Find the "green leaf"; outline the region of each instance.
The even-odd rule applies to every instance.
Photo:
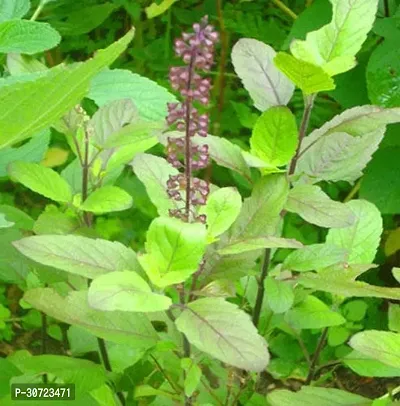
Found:
[[[307,95],[335,89],[335,84],[332,78],[320,67],[309,62],[303,61],[283,52],[279,52],[276,56],[274,60],[275,65],[300,89]]]
[[[304,247],[289,254],[285,259],[283,263],[283,269],[287,269],[300,272],[323,269],[332,265],[345,262],[347,251],[343,248],[336,247],[335,245],[325,244],[311,244]]]
[[[391,146],[386,148],[380,148],[374,155],[371,161],[368,165],[362,180],[359,194],[360,198],[367,200],[376,205],[382,214],[396,214],[400,212],[400,180],[397,175],[400,168],[399,153],[400,155],[400,148]]]
[[[168,297],[161,294],[153,293],[150,287],[144,279],[134,272],[127,271],[123,272],[113,272],[95,278],[89,288],[88,297],[89,306],[95,309],[107,311],[116,311],[114,310],[137,312],[151,312],[167,310],[172,305],[172,300]]]
[[[397,280],[396,281],[400,283],[400,268],[398,268],[394,267],[392,270],[393,277]]]
[[[18,19],[24,17],[28,12],[30,8],[30,0],[0,0],[0,22],[14,19]]]
[[[373,297],[400,300],[400,288],[389,288],[371,285],[363,282],[353,280],[348,275],[349,270],[344,269],[337,272],[328,271],[320,275],[309,273],[301,275],[297,280],[297,282],[306,287],[311,289],[328,292],[345,297]]]
[[[0,205],[0,213],[5,215],[6,219],[14,223],[16,228],[23,230],[30,231],[33,229],[34,221],[29,215],[15,207],[6,205]]]
[[[155,345],[158,341],[158,337],[148,318],[143,313],[125,312],[116,311],[112,312],[106,312],[92,309],[88,306],[87,299],[87,292],[82,291],[78,292],[70,292],[67,297],[63,297],[50,288],[36,288],[26,292],[24,296],[24,300],[35,308],[58,320],[68,324],[80,326],[93,334],[106,340],[122,344],[127,344],[139,348],[149,348]]]
[[[4,214],[0,212],[0,229],[3,228],[7,228],[11,227],[15,224],[14,222],[10,222],[6,220],[5,214]]]
[[[193,359],[189,358],[182,358],[181,361],[181,367],[185,370],[185,375],[184,388],[186,396],[192,396],[194,392],[197,388],[199,386],[202,375],[202,371],[198,365],[197,365]]]
[[[116,8],[116,4],[108,2],[104,4],[97,4],[86,7],[81,7],[73,11],[68,10],[68,14],[62,20],[58,19],[52,21],[52,23],[57,30],[64,36],[76,36],[88,33],[101,25]]]
[[[59,234],[61,235],[72,234],[78,230],[81,226],[77,217],[70,213],[64,213],[60,211],[57,207],[53,206],[47,206],[45,210],[39,216],[34,225],[33,229],[34,233],[38,235]]]
[[[47,23],[25,20],[12,20],[8,21],[0,22],[0,53],[21,53],[31,55],[53,48],[59,44],[61,38],[58,32]]]
[[[119,131],[124,127],[134,121],[138,118],[138,113],[136,107],[130,99],[119,100],[113,101],[99,108],[93,116],[89,123],[89,124],[94,131],[94,135],[93,140],[96,146],[104,148],[105,143],[108,141],[109,137]]]
[[[352,226],[356,219],[351,209],[343,203],[332,200],[318,186],[303,184],[299,184],[290,190],[287,202],[285,207],[288,211],[296,213],[305,220],[310,223],[315,224],[321,227],[332,228],[340,228]]]
[[[286,105],[292,97],[294,90],[294,86],[286,76],[277,69],[273,62],[276,54],[272,47],[254,39],[246,38],[242,38],[234,45],[231,56],[235,71],[242,81],[244,86],[249,93],[253,101],[256,108],[262,112],[273,106]]]
[[[293,55],[297,58],[321,67],[331,76],[347,71],[353,68],[356,64],[355,57],[367,37],[368,32],[371,30],[377,10],[378,0],[357,0],[350,3],[338,0],[331,0],[333,10],[332,21],[318,30],[308,33],[305,40],[297,40],[293,41],[290,48]]]
[[[375,48],[370,57],[368,62],[366,75],[367,81],[368,96],[372,103],[386,107],[398,107],[400,104],[400,97],[398,91],[396,90],[398,85],[398,74],[400,67],[399,56],[400,58],[400,51],[398,47],[398,40],[386,40],[381,44]]]
[[[153,284],[163,287],[173,284],[179,283],[184,281],[197,270],[205,250],[206,244],[206,230],[204,225],[199,223],[185,223],[175,218],[163,217],[159,217],[152,222],[147,233],[147,238],[145,246],[146,250],[146,254],[140,257],[139,260]]]
[[[0,156],[0,177],[7,176],[7,168],[9,164],[16,161],[33,162],[40,162],[44,157],[47,150],[50,139],[50,132],[46,129],[23,145],[17,148],[13,148],[9,147],[1,149]]]
[[[157,2],[154,2],[149,6],[145,8],[146,15],[148,19],[150,19],[158,16],[162,14],[168,10],[177,0],[162,0],[161,3]]]
[[[10,382],[12,378],[17,376],[22,375],[22,372],[10,361],[4,358],[0,358],[0,401],[3,396],[9,395],[10,391]],[[0,4],[1,6],[1,1]]]
[[[167,182],[170,176],[178,175],[178,170],[168,163],[165,159],[149,154],[143,154],[145,153],[136,155],[131,164],[134,172],[139,179],[144,185],[151,201],[156,207],[159,215],[168,215],[170,209],[178,207],[177,202],[170,198],[167,192]]]
[[[305,300],[288,311],[285,315],[286,322],[296,329],[308,329],[321,328],[340,325],[345,323],[347,321],[338,313],[333,311],[323,302],[315,297],[310,295]]]
[[[208,134],[206,142],[209,148],[210,157],[219,165],[232,170],[240,174],[250,182],[252,182],[250,170],[243,155],[243,151],[242,149],[225,138],[209,135]],[[193,137],[193,143],[196,145],[203,145],[205,141],[203,137]]]
[[[55,171],[35,163],[21,162],[16,162],[9,165],[8,169],[9,175],[12,179],[22,184],[33,191],[42,195],[50,199],[58,202],[67,203],[72,200],[72,192],[70,187],[66,181]]]
[[[326,242],[348,250],[349,254],[347,261],[349,264],[356,263],[370,263],[374,260],[379,244],[382,231],[382,219],[379,210],[372,204],[364,200],[357,200],[345,203],[353,212],[356,217],[356,221],[352,226],[338,229],[333,229],[329,230],[326,240]]]
[[[70,273],[84,276],[88,278],[94,278],[112,271],[138,270],[139,266],[137,262],[135,252],[118,242],[114,242],[98,239],[92,239],[79,236],[46,235],[27,237],[15,242],[14,245],[22,254],[37,262],[63,270]]]
[[[270,236],[264,237],[249,238],[241,240],[236,240],[220,249],[218,251],[219,254],[224,255],[236,254],[250,251],[259,250],[265,248],[302,248],[303,246],[300,242],[294,239],[287,239],[278,237]]]
[[[80,206],[80,210],[85,211],[92,212],[96,214],[102,214],[111,212],[127,210],[132,206],[133,202],[132,196],[122,189],[118,187],[114,186],[104,186],[92,192],[89,196]]]
[[[56,376],[66,383],[74,383],[77,394],[88,392],[99,387],[106,382],[106,375],[103,367],[91,361],[64,356],[56,355],[40,355],[25,357],[14,361],[15,365],[26,374],[34,375],[48,373]]]
[[[398,304],[393,303],[389,303],[388,322],[388,326],[391,331],[394,331],[400,333],[400,305]]]
[[[351,339],[349,343],[351,347],[362,354],[379,361],[385,364],[396,368],[400,368],[400,334],[392,332],[372,330],[356,333]]]
[[[287,312],[292,306],[294,302],[294,296],[293,287],[288,283],[284,281],[279,280],[272,277],[268,277],[265,281],[265,290],[267,301],[269,306],[273,312],[278,314]]]
[[[286,177],[280,174],[275,174],[262,177],[254,186],[251,196],[244,200],[241,212],[229,231],[229,245],[239,240],[241,241],[259,237],[271,236],[276,234],[278,224],[280,221],[280,214],[283,208],[287,198],[289,187]]]
[[[141,118],[149,120],[163,120],[167,114],[167,102],[176,102],[176,98],[164,88],[160,86],[155,82],[142,76],[133,73],[127,70],[117,69],[113,70],[106,70],[100,73],[92,80],[88,97],[95,101],[97,105],[102,106],[112,101],[123,99],[131,99],[137,108]]]
[[[76,105],[86,95],[91,78],[106,66],[112,63],[126,48],[134,36],[134,30],[130,30],[126,35],[106,49],[97,52],[95,57],[84,63],[79,63],[69,67],[61,66],[50,69],[40,77],[29,81],[16,83],[0,87],[0,110],[2,114],[0,118],[0,148],[21,141],[50,126]]]
[[[344,304],[342,309],[342,313],[347,320],[352,321],[360,322],[364,319],[368,308],[368,304],[365,301],[361,300],[351,300],[353,301],[349,301]]]
[[[370,377],[396,377],[400,376],[400,368],[396,368],[392,366],[389,366],[381,362],[371,358],[357,351],[353,351],[343,359],[344,364],[357,374],[361,376]]]
[[[303,172],[311,177],[311,181],[315,183],[321,180],[332,181],[336,182],[343,180],[352,183],[363,175],[362,171],[371,159],[372,155],[376,150],[384,135],[384,127],[379,129],[365,134],[361,137],[354,137],[345,133],[334,133],[328,137],[320,138],[318,143],[312,144],[315,138],[307,137],[304,143],[304,154],[298,162],[296,173]],[[307,146],[311,148],[306,150]]]
[[[345,343],[349,337],[350,336],[350,332],[346,327],[342,326],[329,327],[327,341],[329,346],[334,347],[336,347]]]
[[[158,143],[157,135],[164,129],[164,123],[162,122],[137,121],[123,127],[123,128],[110,136],[104,144],[104,148],[126,147],[128,146],[132,147],[134,143],[136,147],[135,151],[142,152]]]
[[[287,390],[275,390],[267,395],[267,400],[271,406],[302,406],[306,405],[311,406],[371,406],[371,400],[361,396],[337,389],[329,388],[307,386],[303,386],[299,392],[294,392]]]
[[[252,323],[249,316],[235,305],[220,298],[205,298],[191,302],[183,312],[176,320],[176,325],[179,331],[185,334],[190,343],[206,353],[221,361],[233,366],[250,371],[260,372],[265,368],[269,360],[269,356],[266,343],[262,337],[258,334],[256,329]]]
[[[235,188],[225,187],[218,190],[210,194],[203,212],[206,216],[207,226],[207,233],[211,238],[215,238],[225,232],[233,223],[239,215],[242,205],[242,199],[240,194]]]
[[[352,182],[362,175],[362,170],[371,158],[372,153],[376,150],[383,137],[386,124],[400,122],[400,108],[386,109],[374,106],[363,106],[350,109],[335,117],[303,140],[296,173],[306,173],[316,182],[323,180],[334,181],[345,180]]]
[[[278,107],[272,107],[261,115],[258,119],[254,127],[250,141],[251,149],[252,153],[265,161],[272,166],[279,166],[286,165],[294,155],[296,151],[298,140],[298,132],[295,117],[288,108],[280,106]]]

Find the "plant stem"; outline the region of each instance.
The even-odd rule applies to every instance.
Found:
[[[30,20],[33,21],[35,21],[39,16],[44,7],[44,2],[42,1],[41,0],[38,6],[35,11]]]
[[[311,362],[309,372],[307,378],[305,382],[306,385],[309,385],[313,379],[315,374],[316,368],[319,358],[321,352],[324,346],[327,336],[328,332],[328,328],[325,328],[322,332],[321,336],[318,343],[316,350],[311,360]]]
[[[300,127],[299,134],[298,146],[294,157],[291,162],[289,170],[289,175],[294,174],[300,154],[301,146],[303,140],[306,135],[308,128],[316,94],[309,96],[305,96],[304,100],[305,102],[305,106],[301,123]]]
[[[385,17],[390,17],[390,11],[389,0],[383,0],[384,13]]]
[[[302,142],[307,132],[310,120],[312,110],[316,96],[316,94],[303,97],[305,106],[300,127],[298,141],[298,146],[295,155],[290,164],[288,175],[292,175],[295,171],[299,157]],[[264,295],[265,289],[264,285],[268,270],[271,257],[271,249],[267,248],[264,253],[261,270],[261,274],[258,283],[258,288],[255,306],[253,313],[253,322],[256,327],[258,327]],[[282,219],[286,213],[287,212],[282,212]]]
[[[287,6],[280,0],[272,0],[273,5],[274,4],[290,17],[295,20],[298,18],[297,14],[296,14]]]
[[[256,327],[258,327],[259,319],[260,319],[261,311],[263,300],[265,289],[264,285],[268,270],[269,266],[271,253],[271,249],[267,248],[264,252],[263,262],[262,263],[261,274],[258,283],[258,289],[257,294],[256,301],[253,314],[253,322]]]
[[[90,165],[91,167],[89,160],[89,135],[87,129],[85,129],[84,136],[85,136],[84,143],[84,155],[82,161],[82,204],[88,197],[89,175]],[[112,369],[105,341],[104,339],[97,337],[97,339],[99,350],[104,367],[107,371],[111,372]],[[83,216],[86,225],[89,229],[92,225],[92,218],[89,212],[83,212]],[[120,401],[122,406],[126,405],[125,404],[125,398],[121,391],[116,393]],[[90,286],[91,281],[88,279],[88,286]]]
[[[41,337],[42,341],[41,346],[41,354],[43,355],[47,353],[47,317],[45,313],[41,313]],[[46,384],[48,383],[48,378],[47,374],[43,374],[43,383]]]
[[[150,358],[152,358],[157,368],[168,382],[173,390],[179,395],[181,392],[181,390],[168,375],[162,367],[156,358],[151,354],[150,353]]]

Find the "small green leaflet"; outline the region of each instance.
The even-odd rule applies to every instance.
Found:
[[[267,395],[267,401],[272,406],[323,406],[371,406],[371,399],[367,398],[338,389],[308,386],[303,386],[299,392],[294,392],[287,390],[277,390],[273,391]]]
[[[396,368],[400,368],[400,334],[392,332],[372,330],[356,333],[351,339],[349,343],[352,348],[365,355],[371,358],[379,361],[385,364]]]
[[[335,84],[332,78],[320,67],[311,63],[297,59],[289,54],[280,51],[276,56],[274,60],[275,65],[300,89],[307,95],[335,89]]]
[[[48,24],[40,22],[24,20],[11,20],[0,23],[0,53],[19,53],[31,55],[53,48],[59,44],[61,38],[58,32]]]
[[[228,230],[229,228],[239,215],[242,205],[242,199],[240,194],[235,188],[225,187],[227,188],[222,188],[210,194],[204,209],[204,214],[206,215],[207,227],[207,234],[213,239]]]
[[[347,253],[347,250],[330,244],[311,244],[304,247],[289,254],[285,259],[283,263],[283,269],[286,269],[301,272],[322,269],[332,265],[345,262]]]
[[[400,333],[400,305],[398,304],[393,303],[389,303],[388,322],[388,324],[389,330],[394,331]]]
[[[371,29],[377,12],[378,0],[356,0],[349,2],[338,0],[331,0],[333,11],[332,21],[318,30],[308,33],[305,40],[297,40],[293,41],[290,47],[292,54],[297,58],[321,67],[331,76],[347,71],[353,68],[356,63],[355,56],[358,52],[366,39],[368,33]]]
[[[179,331],[185,334],[190,343],[206,353],[211,355],[221,361],[233,366],[250,371],[260,372],[265,368],[269,360],[269,356],[266,344],[264,340],[258,333],[251,321],[249,316],[235,305],[220,298],[205,298],[189,303],[187,307],[176,320],[176,325]]]
[[[42,195],[52,200],[63,203],[69,203],[72,199],[72,191],[69,185],[58,173],[51,169],[40,165],[40,164],[24,162],[16,162],[9,165],[8,169],[9,175],[12,179],[22,184],[33,191]]]
[[[287,282],[273,278],[274,277],[268,277],[265,281],[265,290],[267,301],[269,306],[273,312],[279,314],[284,313],[289,310],[292,306],[294,302],[294,296],[293,287]]]
[[[354,264],[358,263],[365,264],[373,262],[379,245],[382,231],[382,219],[379,210],[372,204],[364,200],[355,200],[345,204],[352,210],[356,217],[355,223],[349,227],[329,230],[326,240],[326,242],[348,250],[349,251],[348,264]]]
[[[249,93],[253,101],[256,108],[262,112],[273,106],[286,105],[292,97],[294,90],[294,86],[288,78],[281,72],[276,67],[273,62],[276,54],[272,47],[254,39],[244,38],[238,41],[233,47],[231,56],[233,65],[236,72],[242,81],[244,86]]]
[[[296,151],[298,140],[298,132],[295,117],[287,107],[277,106],[279,107],[272,107],[263,113],[257,120],[250,139],[251,151],[252,153],[268,163],[271,166],[279,166],[286,165],[294,155]]]
[[[154,18],[162,14],[168,10],[174,3],[178,1],[179,0],[162,0],[160,4],[159,2],[154,2],[149,6],[145,8],[145,11],[148,19]]]
[[[288,199],[285,207],[288,211],[296,213],[305,220],[320,227],[333,228],[340,228],[352,226],[356,219],[350,207],[340,202],[336,202],[323,192],[320,187],[312,185],[303,184],[299,184],[289,191]]]
[[[193,359],[189,358],[182,358],[181,361],[181,366],[185,372],[185,377],[184,388],[186,396],[192,396],[194,392],[200,383],[202,375],[202,371],[198,365],[197,365]]]
[[[310,295],[305,300],[288,311],[285,315],[285,321],[296,329],[308,329],[321,328],[343,324],[347,321],[338,313],[333,311],[323,302],[315,297]]]
[[[168,297],[161,294],[153,293],[150,287],[144,279],[134,272],[126,271],[122,272],[113,272],[95,278],[89,288],[88,297],[88,302],[91,307],[98,310],[111,311],[119,310],[123,311],[142,312],[153,312],[166,310],[172,305],[172,300]]]
[[[8,20],[19,19],[25,16],[28,12],[30,8],[30,0],[0,0],[0,22],[6,21]]]
[[[114,186],[104,186],[92,192],[89,196],[80,206],[80,210],[85,211],[92,212],[96,214],[101,214],[118,211],[122,211],[128,209],[132,206],[133,202],[132,196],[122,189],[118,187]]]
[[[165,217],[159,217],[152,222],[147,233],[147,238],[145,246],[147,253],[139,258],[140,263],[145,270],[152,283],[160,287],[163,287],[185,281],[189,277],[197,270],[205,250],[206,244],[206,229],[204,225],[199,223],[185,223],[175,218]]]
[[[139,270],[135,252],[118,242],[114,242],[98,239],[92,239],[85,237],[70,235],[66,236],[60,235],[44,235],[42,236],[30,236],[17,241],[13,244],[21,253],[33,260],[42,264],[50,266],[75,274],[90,278],[94,278],[98,276],[112,271]]]

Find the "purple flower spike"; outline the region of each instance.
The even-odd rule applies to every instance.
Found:
[[[208,72],[214,62],[214,47],[220,36],[209,23],[207,15],[200,22],[193,25],[193,32],[183,33],[181,38],[176,39],[174,44],[175,52],[183,61],[184,65],[170,68],[169,77],[172,88],[180,93],[183,101],[179,103],[168,103],[167,125],[173,126],[179,131],[183,132],[182,137],[168,138],[167,153],[167,160],[176,168],[184,168],[184,173],[170,177],[167,183],[168,195],[176,201],[184,201],[185,205],[181,208],[170,210],[170,215],[186,221],[199,221],[204,223],[206,219],[204,215],[197,216],[191,207],[205,204],[209,193],[209,186],[207,182],[197,178],[192,178],[192,171],[205,168],[209,162],[209,149],[207,144],[199,145],[192,142],[193,136],[208,137],[209,116],[204,113],[200,114],[193,104],[197,102],[201,105],[207,106],[210,100],[211,80],[200,75],[199,71]]]

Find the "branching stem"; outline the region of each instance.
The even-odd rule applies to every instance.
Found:
[[[295,155],[290,164],[289,171],[289,175],[294,174],[297,164],[299,157],[301,146],[303,140],[306,135],[309,125],[311,114],[315,99],[316,94],[304,97],[305,105],[302,119],[299,132],[298,142],[298,146]],[[264,252],[264,255],[261,268],[261,273],[260,277],[258,281],[258,288],[256,300],[253,315],[253,322],[256,327],[258,327],[263,301],[265,289],[264,285],[267,275],[271,257],[271,249],[267,248]],[[281,216],[284,217],[284,214]]]
[[[309,371],[305,384],[308,385],[311,383],[315,375],[316,368],[319,358],[320,355],[323,348],[324,347],[328,332],[328,328],[325,328],[322,332],[321,336],[318,343],[316,350],[311,360],[310,368]]]

